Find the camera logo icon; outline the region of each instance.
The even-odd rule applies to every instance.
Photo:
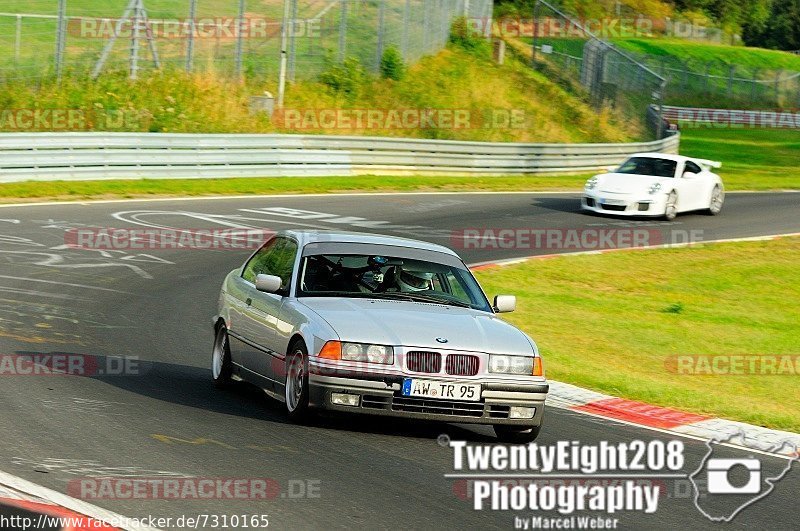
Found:
[[[755,459],[729,459],[717,458],[715,459],[709,459],[706,466],[707,472],[707,492],[710,494],[758,494],[761,490],[761,462]],[[729,476],[734,469],[739,467],[743,467],[748,471],[749,475],[746,483],[740,486],[734,485]]]

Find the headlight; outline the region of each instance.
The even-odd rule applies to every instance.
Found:
[[[353,343],[342,343],[341,359],[347,361],[353,361],[383,364],[392,364],[394,361],[393,348],[389,346]]]
[[[542,362],[540,357],[513,356],[505,355],[490,355],[489,362],[489,373],[542,376],[543,372]]]
[[[597,177],[592,177],[594,178],[589,179],[585,185],[585,189],[590,190],[594,189],[597,185],[599,180]]]
[[[661,185],[660,183],[656,183],[651,186],[649,190],[649,194],[652,195],[658,193],[661,189]]]

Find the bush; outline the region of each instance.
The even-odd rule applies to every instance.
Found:
[[[391,79],[399,82],[405,76],[406,70],[402,55],[396,47],[390,46],[383,53],[380,66],[381,77],[385,79]]]
[[[361,64],[357,58],[349,57],[341,64],[333,64],[329,66],[327,70],[320,74],[319,78],[321,82],[337,93],[342,94],[352,99],[358,96],[361,87],[364,82],[365,76],[364,70]]]
[[[487,50],[489,45],[487,40],[476,27],[471,24],[466,17],[458,17],[452,22],[449,43],[470,52],[483,50]]]

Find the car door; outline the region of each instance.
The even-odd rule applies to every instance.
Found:
[[[298,249],[298,243],[289,237],[276,237],[249,261],[242,273],[242,278],[246,285],[245,291],[247,295],[243,312],[240,332],[244,336],[246,368],[265,380],[265,388],[274,389],[276,384],[282,384],[284,376],[282,369],[284,362],[284,348],[277,330],[282,306],[288,293]],[[274,275],[281,278],[282,282],[281,290],[277,293],[267,293],[256,291],[255,280],[258,274]]]
[[[701,175],[702,170],[698,165],[691,161],[686,161],[680,171],[679,184],[679,202],[678,206],[680,211],[685,211],[700,209],[705,200],[704,195],[705,181]]]

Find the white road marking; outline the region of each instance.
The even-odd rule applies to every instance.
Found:
[[[36,484],[19,477],[0,471],[0,484],[27,495],[101,521],[114,522],[131,521],[119,514],[96,506],[51,489]],[[155,528],[138,525],[127,525],[122,528],[131,531],[159,531]]]
[[[35,282],[44,283],[62,286],[76,287],[88,289],[128,294],[128,292],[113,289],[82,284],[70,283],[24,277],[20,277],[5,275],[0,275],[0,278],[19,280],[30,282]]]

